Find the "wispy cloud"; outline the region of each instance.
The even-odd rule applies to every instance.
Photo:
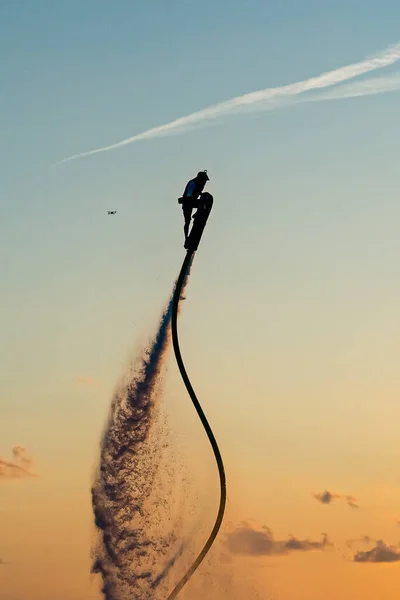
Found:
[[[378,76],[365,79],[347,84],[340,85],[333,88],[326,92],[308,96],[303,99],[306,101],[312,101],[331,100],[349,98],[353,97],[373,95],[387,92],[400,90],[400,73],[396,72],[389,76]]]
[[[312,541],[307,539],[301,540],[293,536],[289,536],[287,540],[276,540],[271,530],[265,526],[258,527],[247,522],[243,522],[242,524],[226,535],[226,544],[230,552],[234,554],[242,554],[255,556],[286,555],[292,552],[300,551],[323,550],[334,545],[324,533],[321,541]]]
[[[373,540],[367,535],[366,534],[365,536],[358,538],[351,539],[346,541],[346,545],[350,548],[351,548],[356,544],[369,544],[373,542]]]
[[[0,457],[0,479],[19,479],[25,477],[38,476],[32,469],[33,460],[28,455],[25,448],[19,445],[13,447],[12,452],[13,457],[11,460],[7,460]]]
[[[8,561],[7,561],[2,558],[0,558],[0,567],[5,565],[9,565],[12,564]]]
[[[350,507],[353,508],[358,509],[359,507],[355,498],[351,496],[348,495],[344,497]]]
[[[353,496],[349,495],[344,495],[336,493],[333,493],[327,490],[321,493],[313,494],[313,497],[318,501],[323,504],[330,504],[336,500],[344,499],[351,508],[360,508],[356,500]]]
[[[307,92],[328,88],[365,74],[395,64],[400,58],[400,42],[375,55],[358,62],[323,73],[317,76],[283,86],[269,88],[237,96],[227,101],[212,105],[206,108],[172,121],[166,124],[152,128],[113,144],[73,155],[62,160],[58,164],[73,160],[78,158],[112,150],[140,141],[170,134],[180,133],[193,126],[205,121],[244,111],[263,110],[278,108],[290,104],[291,100]],[[349,86],[332,94],[319,95],[307,97],[305,101],[335,99],[373,94],[396,90],[400,88],[399,75],[394,77],[377,80],[372,80],[360,82],[353,89]]]
[[[395,562],[400,561],[400,552],[399,547],[386,545],[384,541],[378,540],[375,546],[371,550],[367,551],[360,551],[355,554],[353,560],[356,562],[382,563]]]
[[[326,490],[325,492],[316,494],[313,494],[314,498],[315,498],[320,502],[324,504],[330,504],[333,500],[341,498],[341,495],[333,493],[330,492]]]

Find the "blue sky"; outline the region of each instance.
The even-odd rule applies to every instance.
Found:
[[[277,110],[230,116],[176,136],[157,138],[56,166],[56,162],[74,154],[113,143],[240,94],[295,82],[363,59],[399,42],[400,3],[393,1],[210,1],[82,2],[4,1],[0,5],[0,145],[2,218],[0,222],[2,302],[0,351],[1,369],[0,455],[19,440],[52,469],[60,464],[85,492],[112,390],[129,354],[153,333],[183,258],[183,219],[177,200],[188,180],[200,169],[209,169],[215,203],[195,264],[181,323],[186,360],[203,398],[218,398],[207,405],[228,454],[244,471],[250,455],[254,469],[262,463],[266,422],[272,424],[269,450],[284,444],[281,468],[289,474],[294,463],[309,482],[322,476],[326,460],[339,483],[355,480],[349,462],[358,460],[359,487],[379,476],[380,460],[384,457],[389,480],[397,461],[388,448],[397,439],[398,401],[397,369],[400,289],[397,274],[400,247],[398,189],[399,93],[297,105]],[[168,383],[176,413],[181,389],[171,361]],[[370,448],[360,459],[357,448],[378,438],[381,444],[376,456]],[[78,376],[97,378],[102,384],[96,389],[76,385]],[[243,451],[234,432],[242,426],[248,443]],[[250,400],[259,418],[245,423]],[[311,464],[315,444],[320,444],[320,462]],[[339,435],[349,444],[338,451],[336,444]],[[75,428],[75,447],[70,449],[70,427]],[[386,403],[383,417],[377,401]],[[109,209],[118,210],[114,217],[106,216]],[[190,416],[176,416],[178,425]],[[395,64],[384,72],[398,72]],[[261,493],[257,506],[266,501]]]
[[[270,298],[282,306],[282,294],[304,294],[304,306],[317,291],[326,295],[326,285],[343,285],[344,296],[354,283],[355,270],[367,259],[371,261],[358,282],[357,293],[369,292],[371,268],[386,287],[396,286],[388,270],[397,246],[394,224],[398,220],[397,196],[398,94],[392,94],[285,108],[277,111],[233,116],[179,136],[157,139],[54,167],[54,163],[73,153],[108,144],[238,94],[299,80],[361,59],[396,42],[396,24],[400,9],[396,3],[340,3],[304,2],[267,3],[183,2],[110,3],[1,3],[1,51],[7,58],[2,67],[1,128],[2,132],[1,157],[4,175],[0,184],[5,211],[0,225],[5,257],[2,268],[5,333],[2,352],[10,376],[22,370],[44,382],[40,369],[56,372],[101,371],[110,360],[116,370],[135,336],[144,335],[166,299],[181,257],[182,219],[176,200],[188,179],[200,168],[209,168],[216,204],[195,269],[193,313],[206,301],[212,285],[232,315],[251,294],[261,314]],[[109,208],[118,209],[116,219],[105,216]]]

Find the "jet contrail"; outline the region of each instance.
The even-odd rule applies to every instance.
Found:
[[[303,102],[341,99],[378,94],[386,92],[397,91],[400,89],[400,73],[394,73],[393,75],[385,77],[382,76],[370,78],[359,81],[337,86],[325,92],[321,92],[313,94],[295,98],[293,102]]]
[[[62,160],[58,164],[73,160],[77,158],[111,150],[136,142],[184,130],[197,123],[248,109],[252,109],[273,108],[279,107],[282,100],[313,90],[329,87],[375,70],[389,66],[397,62],[400,58],[400,42],[373,56],[368,57],[362,61],[339,68],[302,81],[278,87],[270,88],[238,96],[224,102],[216,104],[186,116],[182,117],[160,126],[155,127],[116,143],[92,150],[73,155]],[[386,91],[382,87],[379,92]]]
[[[280,108],[286,108],[298,104],[310,102],[316,102],[368,96],[397,91],[400,91],[400,73],[395,73],[392,75],[384,77],[382,76],[374,77],[336,86],[326,91],[321,90],[302,95],[299,95],[286,98],[274,103],[270,102],[263,107],[264,110],[272,110]],[[256,111],[261,109],[259,106],[254,106],[252,110]]]

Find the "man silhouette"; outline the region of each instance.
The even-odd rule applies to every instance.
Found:
[[[186,186],[182,197],[178,201],[182,206],[185,221],[184,225],[185,243],[186,244],[189,232],[189,228],[193,209],[198,207],[198,199],[204,188],[209,178],[206,170],[198,173],[196,177],[188,182]]]

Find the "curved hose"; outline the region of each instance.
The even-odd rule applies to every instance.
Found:
[[[178,341],[177,326],[178,306],[182,288],[193,255],[193,251],[188,251],[185,258],[176,284],[172,307],[172,319],[171,323],[173,344],[176,360],[183,380],[195,408],[206,432],[213,450],[218,467],[220,482],[220,500],[218,512],[214,526],[203,548],[190,568],[178,583],[170,594],[167,600],[171,600],[175,598],[190,578],[201,563],[210,549],[219,531],[223,518],[226,502],[226,480],[224,467],[222,459],[215,437],[188,378],[181,355]]]

